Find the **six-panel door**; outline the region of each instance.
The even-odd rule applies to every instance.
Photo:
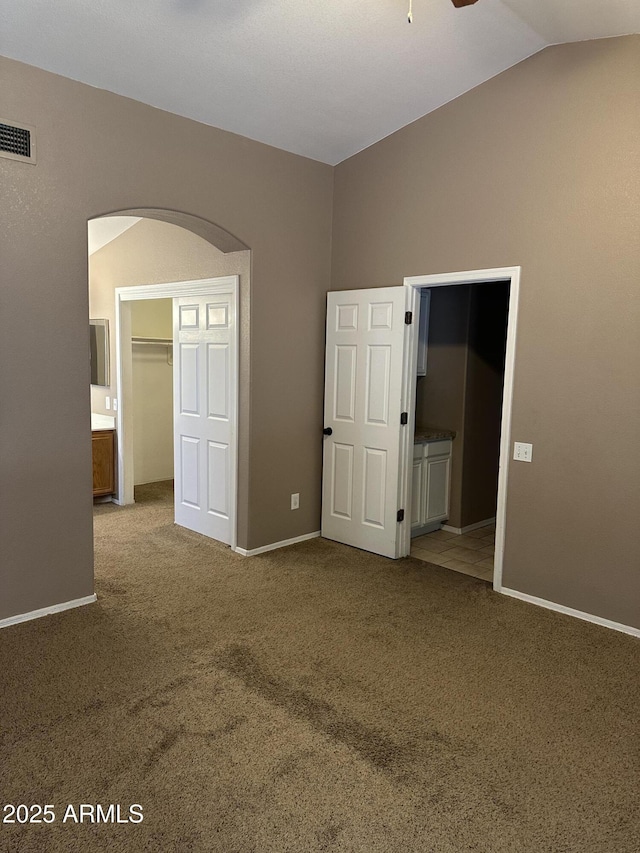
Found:
[[[400,287],[334,292],[328,294],[324,426],[333,432],[324,439],[322,533],[325,537],[390,557],[397,556],[398,531],[401,395],[405,332],[405,310],[406,288]]]
[[[174,360],[174,448],[175,470],[175,523],[228,544],[231,540],[231,520],[232,432],[234,428],[231,403],[232,377],[231,333],[235,321],[233,295],[222,292],[214,297],[184,297],[174,300],[174,330],[176,341]]]

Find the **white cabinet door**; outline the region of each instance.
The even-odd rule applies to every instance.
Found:
[[[452,444],[450,440],[440,440],[432,442],[414,444],[411,501],[411,536],[419,536],[437,529],[449,516],[450,486],[450,469]]]
[[[175,473],[175,520],[178,524],[227,544],[231,543],[232,532],[231,527],[232,503],[231,484],[233,457],[232,439],[235,428],[232,417],[235,401],[235,368],[231,344],[235,329],[235,303],[233,293],[221,293],[209,297],[182,297],[174,300],[174,451]]]
[[[422,288],[420,296],[420,312],[418,332],[417,376],[425,376],[427,373],[428,347],[428,338],[431,290]]]
[[[400,451],[402,426],[400,422],[403,368],[406,332],[405,313],[408,288],[394,287],[328,293],[325,378],[322,536],[337,541],[389,557],[398,557],[403,542],[404,522],[398,522],[397,515],[400,508]]]
[[[433,522],[447,520],[449,512],[449,495],[451,452],[451,441],[446,441],[429,443],[425,445],[424,471],[424,524],[429,524]]]
[[[449,461],[448,457],[429,459],[425,460],[426,475],[425,508],[425,523],[448,518],[448,495]]]

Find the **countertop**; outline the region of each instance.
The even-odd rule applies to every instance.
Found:
[[[91,413],[91,427],[92,431],[97,430],[115,429],[115,417],[113,417],[95,413]]]
[[[449,440],[454,439],[456,435],[455,431],[438,428],[424,427],[417,427],[414,436],[414,444],[431,442],[443,440]]]

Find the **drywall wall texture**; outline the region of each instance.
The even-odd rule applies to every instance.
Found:
[[[133,336],[142,337],[156,337],[166,339],[173,339],[173,315],[171,299],[157,299],[155,300],[139,300],[131,302],[130,306],[131,314],[131,332]]]
[[[158,347],[134,347],[131,385],[132,389],[133,441],[133,473],[135,485],[150,483],[173,479],[174,473],[173,444],[173,413],[172,368],[167,360],[166,351]]]
[[[2,487],[0,514],[2,549],[0,618],[88,595],[93,592],[89,369],[88,364],[87,219],[142,207],[187,212],[222,227],[252,250],[251,314],[260,321],[251,329],[250,424],[251,483],[246,512],[252,523],[245,545],[255,547],[318,529],[320,497],[324,304],[329,282],[333,172],[332,168],[4,58],[0,62],[0,116],[36,127],[38,159],[35,165],[0,159],[1,207],[0,359],[12,368],[2,372],[3,421]],[[293,514],[289,508],[289,493],[301,492],[301,508]],[[34,515],[34,500],[41,497],[47,510]]]
[[[172,348],[160,344],[134,343],[132,347],[133,458],[135,485],[173,479],[174,469],[173,426],[173,385]],[[130,302],[132,337],[173,340],[173,306],[171,298]]]
[[[465,379],[463,467],[462,474],[462,501],[461,526],[466,527],[496,516],[499,458],[509,290],[509,283],[498,282],[470,287],[469,330]]]
[[[469,286],[464,286],[433,288],[431,292],[429,323],[427,376],[417,379],[416,400],[416,423],[418,427],[437,427],[456,431],[456,436],[452,443],[449,525],[458,528],[462,526],[462,497],[464,430],[464,412],[469,314]]]
[[[640,348],[637,341],[640,324],[640,182],[638,84],[640,77],[640,35],[551,47],[335,167],[332,289],[399,284],[404,276],[517,265],[522,267],[514,394],[512,439],[533,442],[533,463],[509,463],[504,586],[628,625],[640,627],[640,528],[638,524],[640,469]]]

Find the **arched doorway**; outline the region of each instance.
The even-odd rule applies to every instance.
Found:
[[[129,309],[141,300],[173,299],[202,297],[225,288],[229,294],[236,288],[236,307],[231,309],[235,338],[229,355],[235,363],[235,413],[231,433],[235,449],[231,456],[231,475],[232,530],[228,536],[191,527],[235,547],[245,543],[247,520],[241,509],[247,505],[246,495],[248,486],[246,451],[247,437],[249,339],[248,328],[250,289],[250,253],[246,245],[217,225],[188,214],[172,211],[143,208],[115,211],[104,217],[96,217],[88,223],[109,224],[109,220],[135,223],[89,258],[89,298],[91,315],[104,314],[112,321],[112,379],[109,388],[98,392],[92,388],[92,412],[104,412],[104,401],[110,397],[111,407],[107,412],[113,416],[117,428],[118,462],[117,503],[128,503],[133,501],[133,434],[131,412],[131,368],[132,360]],[[221,442],[203,439],[203,443],[222,464]],[[211,501],[211,513],[224,515],[219,502]],[[187,496],[187,504],[195,504],[193,488]],[[192,451],[195,445],[193,440],[184,445]],[[220,348],[210,347],[208,352],[215,353]],[[205,488],[204,504],[208,506]]]

